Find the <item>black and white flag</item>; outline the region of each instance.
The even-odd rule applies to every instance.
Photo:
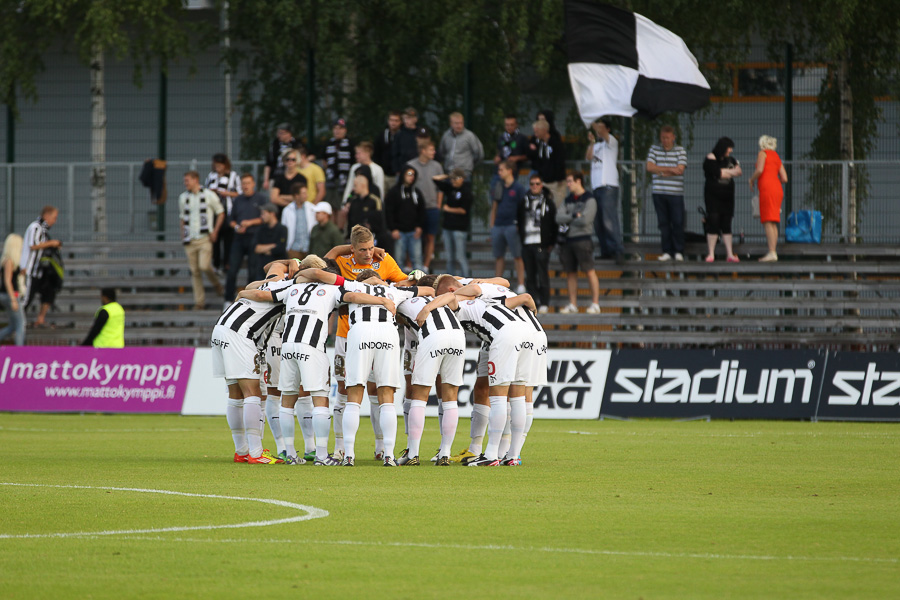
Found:
[[[710,90],[708,82],[699,70],[697,61],[681,38],[639,14],[586,0],[566,0],[566,32],[570,80],[579,112],[586,126],[602,115],[642,116],[652,118],[666,111],[692,112],[709,104]]]

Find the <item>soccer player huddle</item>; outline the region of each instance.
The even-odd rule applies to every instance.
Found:
[[[214,377],[224,377],[229,391],[226,415],[235,446],[234,462],[299,465],[311,461],[316,466],[355,466],[361,404],[367,394],[376,441],[375,456],[384,466],[419,465],[420,446],[425,424],[425,407],[433,386],[438,394],[441,447],[430,461],[441,467],[455,462],[470,466],[517,466],[533,415],[532,388],[546,384],[547,337],[535,315],[536,307],[530,295],[511,292],[505,279],[464,279],[449,275],[404,274],[391,256],[376,248],[372,231],[358,225],[351,231],[350,244],[333,248],[324,258],[311,255],[302,260],[275,261],[266,266],[266,279],[250,284],[220,316],[211,335]],[[477,336],[480,344],[469,447],[450,455],[458,423],[458,391],[463,382],[467,330]],[[333,372],[338,385],[334,406],[329,408],[332,369],[324,349],[333,312],[339,313]],[[393,396],[406,377],[403,407],[407,448],[395,457],[398,422]],[[262,441],[266,420],[276,441],[276,454],[263,448]],[[299,421],[304,445],[302,453],[295,447],[295,418]],[[327,452],[333,423],[335,441],[332,453]]]

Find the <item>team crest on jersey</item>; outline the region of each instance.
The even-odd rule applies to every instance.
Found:
[[[471,305],[475,304],[475,301],[474,300],[470,300],[466,303],[469,305]]]
[[[299,292],[299,290],[295,288],[291,290],[290,295],[293,296],[297,295]]]
[[[325,290],[321,289],[320,288],[317,292],[318,297],[319,296],[323,296],[326,294]]]

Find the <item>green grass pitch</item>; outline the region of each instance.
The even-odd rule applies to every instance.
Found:
[[[408,467],[387,470],[372,461],[373,436],[366,418],[361,425],[356,469],[232,464],[233,447],[224,417],[0,414],[0,481],[0,597],[5,598],[484,598],[900,598],[900,430],[897,425],[793,422],[536,421],[526,443],[522,468]],[[437,446],[437,421],[429,418],[422,449],[429,458]],[[462,420],[454,451],[468,441],[468,420]],[[294,505],[312,506],[328,515],[299,521],[311,515]],[[193,495],[111,490],[102,488],[137,488]],[[241,524],[275,521],[255,528]]]

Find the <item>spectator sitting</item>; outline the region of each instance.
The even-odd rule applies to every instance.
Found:
[[[426,221],[424,194],[416,186],[417,170],[410,166],[406,166],[400,172],[401,178],[395,186],[389,191],[385,200],[385,217],[386,225],[394,243],[394,257],[401,269],[405,271],[406,259],[409,258],[413,269],[422,269],[422,249],[421,240]]]
[[[254,254],[253,241],[257,230],[262,222],[260,210],[267,202],[266,195],[255,190],[255,181],[252,175],[248,173],[241,176],[241,187],[242,193],[234,199],[231,215],[231,226],[235,232],[231,247],[230,266],[227,276],[225,288],[225,301],[231,303],[235,296],[237,276],[245,257],[248,259],[248,284],[251,280],[252,269],[250,264],[251,258]]]
[[[361,225],[373,233],[376,239],[376,243],[390,253],[394,247],[390,236],[386,234],[386,230],[384,222],[384,216],[381,199],[369,192],[369,180],[363,174],[358,174],[354,179],[354,194],[350,197],[347,207],[347,230],[351,232],[356,225]]]
[[[264,266],[270,262],[287,258],[286,246],[287,240],[287,228],[278,221],[278,207],[270,201],[262,207],[261,212],[262,225],[257,231],[253,242],[254,254],[252,264],[252,280],[262,280],[265,276]]]
[[[102,288],[101,293],[101,300],[102,306],[97,311],[91,328],[81,346],[92,346],[96,348],[124,348],[124,336],[125,314],[123,307],[116,300],[116,290],[112,288]]]
[[[309,253],[309,234],[315,223],[315,205],[307,201],[308,193],[308,188],[304,182],[297,182],[292,185],[292,195],[293,201],[284,208],[282,212],[281,223],[287,228],[287,239],[286,246],[288,258],[295,258],[301,260]]]
[[[315,214],[316,224],[312,229],[310,233],[309,252],[317,256],[324,256],[333,248],[344,244],[344,237],[339,229],[331,220],[333,210],[328,202],[322,201],[315,205]]]
[[[505,269],[505,254],[508,249],[515,262],[518,284],[516,294],[525,293],[525,277],[524,266],[521,256],[521,244],[517,224],[517,219],[520,205],[525,199],[526,191],[515,181],[515,162],[507,161],[498,164],[498,172],[502,185],[501,196],[492,203],[489,223],[491,228],[491,238],[493,255],[495,259],[495,277],[502,277]]]
[[[0,275],[2,275],[2,285],[0,285],[0,306],[7,312],[7,326],[0,330],[0,341],[4,340],[10,333],[14,334],[14,342],[16,346],[23,346],[25,341],[24,296],[20,292],[19,262],[22,255],[23,239],[17,234],[9,234],[5,240],[0,258]]]
[[[523,203],[519,205],[518,224],[519,232],[522,242],[522,253],[526,279],[525,288],[539,306],[538,312],[542,314],[547,313],[550,299],[549,258],[556,241],[558,229],[556,221],[556,206],[549,191],[545,190],[539,175],[531,174],[529,190]]]
[[[443,237],[448,273],[454,273],[454,262],[458,263],[460,269],[458,273],[464,277],[470,277],[471,273],[466,255],[466,242],[471,220],[471,208],[474,200],[471,182],[466,180],[464,171],[460,169],[454,169],[449,176],[445,175],[435,176],[434,179],[438,187],[444,193],[442,206],[443,220]]]
[[[481,142],[473,132],[465,128],[463,115],[457,111],[449,116],[450,127],[443,135],[438,153],[445,171],[449,172],[455,168],[461,168],[465,173],[467,179],[471,179],[472,173],[476,164],[484,159],[484,150]]]
[[[368,168],[370,175],[371,182],[370,187],[371,191],[380,197],[384,198],[386,193],[385,187],[384,172],[381,166],[373,161],[374,148],[371,142],[363,141],[355,146],[355,153],[356,163],[351,167],[347,183],[345,187],[342,202],[345,203],[352,193],[353,180],[358,170],[364,166]]]
[[[587,273],[593,302],[586,312],[592,314],[600,313],[599,300],[599,283],[594,267],[592,234],[594,220],[596,213],[596,202],[591,193],[584,188],[584,177],[580,171],[567,176],[566,183],[570,191],[564,202],[560,204],[556,219],[558,224],[565,226],[565,242],[559,239],[559,253],[563,268],[567,275],[569,304],[559,312],[566,314],[577,313],[577,297],[578,285],[577,278],[579,269]],[[563,234],[564,228],[560,228],[559,232]]]

